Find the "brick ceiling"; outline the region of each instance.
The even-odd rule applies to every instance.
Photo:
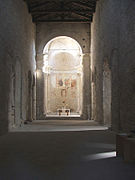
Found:
[[[96,2],[98,0],[23,0],[27,3],[29,11],[32,14],[33,22],[74,22],[83,22],[90,23],[92,20],[93,13],[95,12]]]

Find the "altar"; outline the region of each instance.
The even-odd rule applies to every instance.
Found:
[[[57,109],[57,112],[59,116],[69,116],[70,114],[70,109],[63,108],[61,109]]]

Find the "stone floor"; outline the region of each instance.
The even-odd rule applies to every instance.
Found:
[[[115,134],[107,130],[100,130],[96,131],[80,131],[75,132],[71,131],[65,132],[12,132],[0,137],[0,180],[121,180],[131,180],[135,179],[135,164],[131,164],[124,163],[122,159],[116,158],[115,153]]]
[[[23,125],[22,126],[17,128],[15,127],[11,129],[10,128],[10,132],[60,132],[75,131],[79,131],[96,130],[106,130],[109,128],[106,126],[100,125],[94,121],[90,120],[89,121],[87,120],[80,121],[78,120],[36,120],[31,123]]]

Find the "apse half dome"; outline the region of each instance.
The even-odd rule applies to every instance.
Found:
[[[82,63],[82,50],[78,42],[75,40],[69,37],[65,36],[59,36],[61,37],[57,37],[48,42],[44,49],[44,70],[45,72],[48,66],[50,70],[51,69],[58,71],[68,71],[73,70],[80,66]]]

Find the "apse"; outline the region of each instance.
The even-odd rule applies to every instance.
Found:
[[[61,36],[53,39],[48,42],[45,47],[43,52],[44,56],[44,64],[43,68],[44,76],[44,113],[46,116],[63,117],[80,117],[82,113],[82,100],[83,102],[82,96],[83,76],[82,55],[82,50],[78,42],[75,40],[69,37],[65,36]]]

